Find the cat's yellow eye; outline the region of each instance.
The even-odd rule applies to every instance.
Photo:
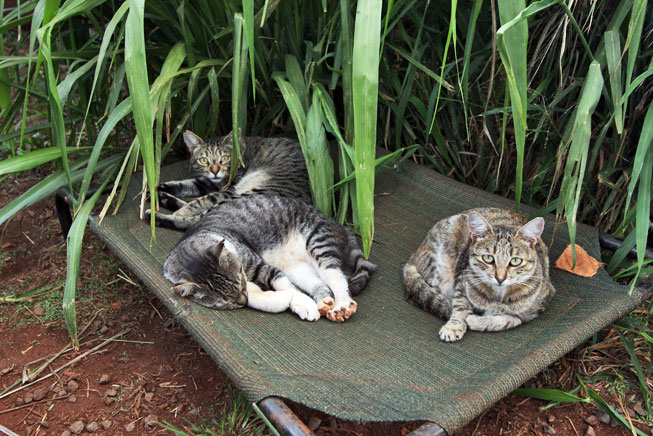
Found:
[[[205,157],[203,157],[199,159],[199,163],[202,164],[206,165],[209,162],[207,158]]]
[[[222,162],[220,163],[225,163],[229,161],[230,157],[227,155],[223,155],[220,160]]]
[[[523,259],[516,257],[514,257],[510,260],[509,265],[515,267],[521,265],[523,261]]]
[[[482,255],[482,260],[487,263],[490,264],[492,264],[494,261],[494,257],[491,255],[489,255],[485,254],[487,255]]]

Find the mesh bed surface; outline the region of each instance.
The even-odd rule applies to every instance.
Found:
[[[162,260],[182,235],[178,232],[156,229],[157,241],[152,247],[149,224],[138,220],[138,199],[127,201],[116,216],[106,217],[100,224],[94,216],[90,221],[92,229],[163,302],[212,357],[249,400],[256,401],[272,395],[289,399],[340,418],[366,422],[430,420],[453,432],[606,325],[631,311],[646,295],[639,288],[629,297],[627,288],[614,283],[604,270],[588,280],[556,269],[551,270],[552,281],[558,292],[548,308],[538,319],[510,331],[498,333],[468,332],[462,341],[451,344],[441,342],[436,336],[442,321],[406,302],[400,272],[403,265],[437,220],[473,207],[515,207],[513,202],[453,181],[408,161],[401,172],[386,170],[377,177],[375,206],[376,230],[371,259],[379,266],[370,283],[358,298],[358,312],[342,325],[323,319],[313,323],[304,322],[291,313],[269,314],[247,309],[224,311],[210,310],[178,297],[170,289],[171,285],[162,275]],[[550,251],[552,264],[569,242],[565,223],[559,225],[553,238],[553,217],[546,217],[547,223],[543,237],[548,244],[554,239]],[[576,240],[595,258],[600,258],[597,229],[580,224]],[[162,180],[181,179],[185,174],[185,165],[176,165],[162,169]],[[133,177],[128,199],[136,198],[140,185],[138,177]]]

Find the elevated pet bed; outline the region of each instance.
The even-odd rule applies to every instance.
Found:
[[[358,313],[341,325],[324,319],[313,323],[300,321],[293,313],[269,314],[247,309],[214,312],[175,295],[162,275],[162,262],[182,233],[157,228],[157,244],[150,248],[150,225],[137,219],[139,177],[133,177],[128,198],[117,216],[108,216],[100,224],[96,216],[90,218],[90,228],[133,270],[205,349],[249,400],[257,403],[283,434],[312,434],[281,401],[282,397],[343,419],[359,421],[429,421],[413,434],[442,434],[455,431],[603,327],[634,309],[646,296],[644,289],[636,289],[631,296],[602,270],[593,278],[584,278],[553,268],[550,273],[557,293],[547,311],[536,320],[501,334],[468,332],[460,343],[442,343],[436,335],[443,322],[405,301],[400,269],[437,219],[474,207],[514,207],[514,202],[459,183],[408,161],[401,172],[386,170],[377,177],[375,205],[376,232],[371,258],[379,267],[358,300]],[[569,243],[566,225],[559,225],[553,239],[554,221],[549,215],[543,237],[547,244],[554,240],[550,253],[552,263]],[[592,257],[600,258],[597,229],[579,224],[576,239]],[[180,164],[162,169],[163,181],[184,178],[186,166]]]

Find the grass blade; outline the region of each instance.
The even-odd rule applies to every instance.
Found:
[[[608,70],[615,124],[619,134],[623,133],[623,112],[619,102],[622,96],[622,86],[621,53],[619,35],[618,30],[613,29],[605,32],[604,36],[606,57]]]
[[[642,393],[644,403],[648,416],[652,416],[649,393],[646,378],[643,369],[636,354],[633,341],[624,336],[620,329],[615,329],[619,335],[624,347],[629,355],[632,364],[635,369]]]
[[[19,156],[11,157],[0,162],[0,176],[7,174],[28,170],[61,157],[61,149],[57,147],[46,147],[48,148],[39,149],[25,153]],[[90,147],[84,147],[80,148],[68,147],[67,152],[73,153],[90,149]]]
[[[147,185],[150,198],[156,201],[156,192],[154,144],[152,130],[153,124],[152,107],[149,92],[149,84],[147,70],[144,33],[144,0],[129,0],[129,11],[125,31],[125,59],[126,75],[131,98],[134,120],[136,127],[138,140],[143,161],[144,173],[147,179]],[[151,214],[152,241],[155,241],[155,215]]]
[[[313,93],[313,100],[306,117],[306,149],[308,153],[305,157],[309,171],[309,175],[314,204],[318,210],[330,217],[333,215],[332,210],[332,191],[329,191],[329,187],[333,185],[334,177],[334,166],[329,151],[327,142],[325,129],[322,122],[322,111],[319,98],[317,93]]]
[[[356,178],[357,211],[365,256],[369,256],[374,233],[374,163],[376,143],[379,55],[380,43],[382,2],[378,0],[360,0],[357,6],[353,49],[352,74],[354,121],[355,157],[354,162]]]

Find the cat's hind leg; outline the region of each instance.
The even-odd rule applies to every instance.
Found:
[[[357,303],[351,297],[349,290],[347,279],[343,272],[340,268],[332,266],[326,267],[319,265],[318,270],[320,276],[332,291],[334,299],[333,306],[329,307],[329,301],[323,302],[328,308],[324,307],[321,309],[326,311],[326,317],[331,321],[338,322],[342,322],[351,317],[357,310]]]
[[[296,286],[307,294],[311,296],[318,305],[318,309],[321,315],[326,315],[328,311],[332,309],[335,303],[333,293],[327,284],[321,279],[317,270],[313,265],[306,263],[298,263],[287,269],[284,272]]]

